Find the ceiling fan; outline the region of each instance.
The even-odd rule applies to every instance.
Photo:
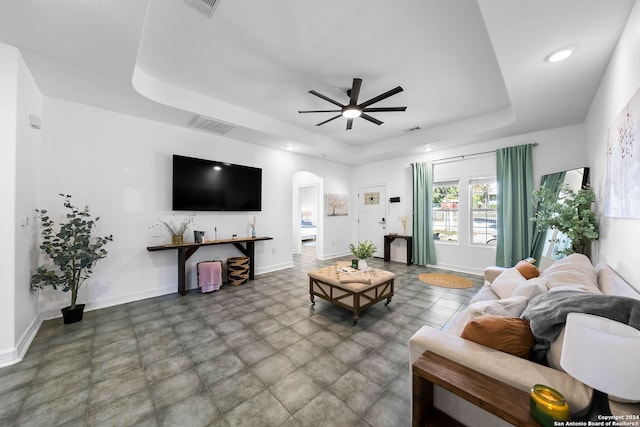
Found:
[[[349,104],[344,105],[314,90],[308,92],[341,108],[340,109],[328,110],[315,110],[297,111],[300,113],[323,113],[332,112],[340,114],[319,123],[315,126],[320,126],[331,121],[343,116],[347,119],[346,130],[352,130],[353,118],[360,117],[380,126],[383,122],[365,113],[377,112],[405,111],[407,107],[368,107],[371,105],[403,91],[403,88],[399,86],[384,93],[359,104],[357,103],[362,81],[360,78],[354,78],[351,89],[347,90],[347,94],[350,98]]]

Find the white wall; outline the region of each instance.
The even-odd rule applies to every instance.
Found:
[[[0,241],[0,270],[2,274],[0,306],[0,367],[15,356],[15,282],[15,239],[16,175],[16,140],[17,92],[17,74],[19,53],[16,49],[0,43],[0,102],[0,194],[4,207],[0,211],[0,233],[3,237]]]
[[[39,194],[40,155],[42,147],[41,140],[42,130],[31,127],[29,117],[33,115],[42,120],[42,96],[33,78],[24,61],[20,55],[18,66],[17,132],[16,161],[16,214],[15,231],[16,239],[15,252],[16,256],[15,285],[16,289],[15,298],[15,329],[20,358],[24,355],[30,342],[34,338],[40,323],[37,314],[37,294],[30,289],[30,278],[38,247],[38,230],[34,216]]]
[[[34,207],[37,194],[36,187],[40,134],[29,126],[29,114],[41,115],[41,95],[20,54],[17,49],[0,43],[0,127],[0,196],[4,202],[0,212],[0,269],[2,273],[0,308],[0,366],[17,362],[23,356],[35,334],[39,324],[36,311],[35,296],[30,290],[31,261],[35,245],[33,222]]]
[[[345,166],[234,140],[190,129],[168,125],[45,96],[43,109],[47,125],[43,129],[43,141],[39,207],[47,209],[54,214],[61,214],[63,209],[59,193],[71,194],[75,203],[81,206],[90,205],[92,212],[101,217],[98,234],[113,234],[114,242],[107,245],[108,257],[98,262],[88,286],[81,290],[79,299],[91,309],[177,291],[176,251],[148,252],[145,247],[169,243],[169,236],[153,226],[158,219],[171,216],[171,155],[176,154],[242,164],[263,169],[263,210],[256,214],[257,236],[272,236],[274,240],[256,243],[256,274],[292,266],[292,174],[301,169],[332,176],[325,183],[325,189],[336,192],[348,187],[349,169]],[[208,238],[213,238],[214,227],[218,228],[218,238],[230,238],[232,234],[248,237],[254,212],[233,212],[213,213],[197,212],[193,227],[185,235],[187,241],[193,241],[192,229],[205,230]],[[189,260],[187,288],[196,288],[196,281],[193,265],[200,260],[240,255],[231,245],[200,248]],[[59,309],[70,300],[67,294],[42,293],[41,308],[49,316],[59,316]],[[344,230],[331,224],[325,226],[327,236],[334,243]]]
[[[388,185],[388,197],[400,196],[401,203],[389,203],[388,231],[393,232],[402,232],[400,217],[412,211],[412,187],[411,162],[431,161],[456,156],[495,150],[498,148],[538,142],[538,146],[533,149],[534,183],[538,186],[542,175],[554,172],[585,166],[587,161],[584,145],[584,130],[581,125],[577,125],[527,134],[429,153],[355,167],[352,188],[384,183]],[[475,245],[470,245],[463,235],[458,243],[436,242],[437,267],[480,274],[486,266],[495,264],[495,247]],[[461,187],[468,185],[468,179],[492,177],[496,176],[496,167],[495,154],[477,156],[468,156],[464,159],[438,165],[434,169],[434,180],[459,179]],[[391,261],[405,262],[405,241],[397,240],[391,245]],[[461,217],[461,221],[466,221],[466,217]],[[410,225],[406,233],[411,233]]]
[[[607,166],[606,154],[607,130],[630,99],[640,88],[640,2],[636,2],[595,97],[585,123],[587,134],[587,145],[591,170],[591,179],[596,193],[600,223],[600,240],[595,244],[594,261],[607,263],[636,288],[640,291],[640,272],[637,268],[637,250],[640,239],[640,219],[605,218],[604,212]]]

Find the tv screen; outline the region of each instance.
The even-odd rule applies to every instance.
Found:
[[[222,162],[194,158],[177,155],[173,155],[173,185],[172,206],[173,210],[212,211],[261,211],[261,193],[262,169]]]

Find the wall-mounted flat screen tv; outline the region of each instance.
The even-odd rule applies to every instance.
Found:
[[[258,168],[202,159],[173,155],[173,185],[172,206],[173,210],[206,211],[261,211],[261,197],[262,169]]]

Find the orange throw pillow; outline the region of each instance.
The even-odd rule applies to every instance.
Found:
[[[502,316],[487,315],[474,318],[468,322],[461,334],[462,338],[469,340],[488,347],[514,355],[523,358],[528,358],[531,350],[535,343],[535,339],[530,328],[529,321],[518,318],[514,318]]]
[[[537,278],[540,274],[539,269],[533,264],[527,261],[523,260],[517,263],[515,267],[521,274],[524,277],[528,280],[532,278]]]

